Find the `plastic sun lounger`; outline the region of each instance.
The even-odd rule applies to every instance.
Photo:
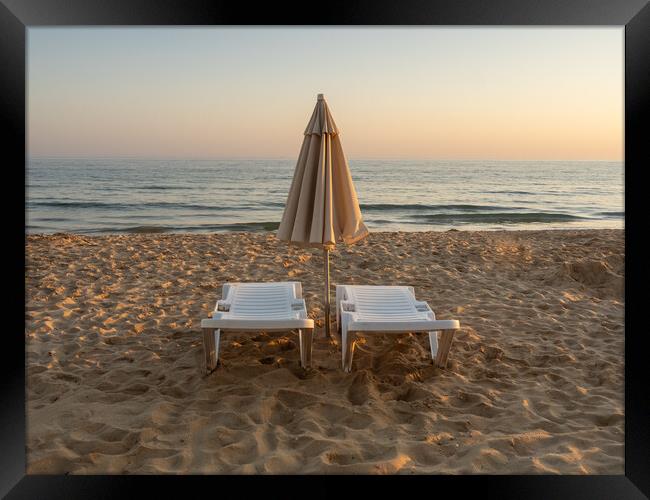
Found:
[[[218,300],[211,318],[201,320],[206,368],[208,374],[217,367],[219,355],[219,345],[221,333],[230,330],[240,331],[245,330],[298,330],[302,367],[311,366],[311,358],[314,321],[308,318],[305,301],[302,297],[302,287],[300,282],[269,282],[267,283],[225,283],[222,289],[222,299]]]
[[[393,333],[416,332],[429,332],[431,355],[437,366],[445,368],[453,337],[454,331],[460,328],[459,320],[436,320],[434,313],[425,301],[416,301],[413,286],[380,286],[336,285],[336,304],[337,324],[341,333],[343,369],[347,372],[351,372],[356,336],[357,332],[367,333],[372,332]],[[439,349],[438,334],[441,330],[440,345]]]

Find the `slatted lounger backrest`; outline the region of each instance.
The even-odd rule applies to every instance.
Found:
[[[359,316],[367,319],[386,320],[394,320],[411,319],[419,314],[414,305],[414,299],[407,287],[396,287],[354,286],[352,289],[352,299],[355,305],[355,309]]]
[[[291,313],[291,301],[293,297],[293,285],[286,283],[273,283],[263,284],[252,283],[250,284],[238,284],[235,289],[230,310],[232,314],[238,317],[247,317],[256,318],[260,317],[269,318],[284,318]]]

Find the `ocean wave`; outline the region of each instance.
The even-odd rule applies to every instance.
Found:
[[[220,232],[224,231],[241,232],[270,231],[277,230],[280,224],[279,222],[271,221],[253,221],[249,222],[222,224],[205,224],[181,226],[173,225],[166,226],[156,225],[146,225],[115,227],[108,227],[100,228],[90,231],[86,230],[83,232],[104,233],[164,233],[187,232]]]
[[[80,209],[88,209],[105,211],[131,209],[143,210],[156,209],[188,209],[198,211],[207,211],[211,212],[220,211],[256,210],[267,209],[271,207],[284,207],[284,203],[268,202],[261,202],[258,204],[236,204],[212,205],[197,203],[169,202],[162,201],[156,202],[144,202],[132,203],[128,202],[118,203],[112,202],[90,201],[52,200],[29,200],[26,205],[30,208],[47,208]]]
[[[441,224],[460,223],[525,223],[566,222],[578,220],[584,220],[590,218],[561,213],[552,213],[542,212],[520,213],[469,213],[447,214],[417,214],[413,215],[414,218],[424,220],[431,223]]]
[[[362,211],[402,211],[407,210],[412,211],[435,210],[447,210],[470,211],[474,211],[485,210],[489,211],[494,210],[517,210],[522,207],[513,207],[484,205],[462,204],[387,204],[361,204],[360,207]]]
[[[195,187],[185,186],[176,186],[154,185],[150,185],[148,186],[134,186],[134,189],[141,190],[153,190],[157,191],[174,190],[189,190],[196,189]]]
[[[270,221],[265,222],[250,222],[227,224],[221,224],[213,225],[214,230],[241,231],[273,231],[279,229],[280,222]]]
[[[28,201],[28,206],[34,207],[51,208],[88,209],[105,210],[122,210],[127,208],[132,209],[169,208],[175,208],[217,211],[230,209],[227,207],[211,205],[173,202],[131,203],[121,203],[90,201],[59,201],[55,200],[41,201],[33,201]]]
[[[486,193],[499,194],[525,194],[523,195],[530,194],[538,194],[538,193],[530,191],[516,190],[489,190],[487,191],[473,191],[476,193],[482,194]]]
[[[622,217],[626,216],[624,211],[604,211],[602,212],[597,212],[596,215],[598,215],[610,218],[615,218]]]

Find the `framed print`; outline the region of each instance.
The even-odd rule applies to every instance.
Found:
[[[642,498],[648,495],[648,392],[643,371],[643,198],[648,104],[650,8],[646,2],[422,2],[355,2],[316,11],[203,2],[49,2],[4,0],[0,6],[2,81],[7,183],[7,315],[10,319],[3,360],[1,493],[9,498],[119,496],[138,484],[171,495],[199,489],[326,496],[357,487],[394,495],[413,485],[426,491],[520,498]]]

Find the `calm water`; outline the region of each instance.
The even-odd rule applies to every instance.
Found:
[[[27,168],[27,221],[29,233],[205,232],[275,230],[280,223],[296,160],[108,160],[32,159]],[[356,187],[364,219],[370,230],[524,229],[561,228],[622,228],[624,221],[623,166],[621,162],[555,162],[350,160],[349,164]]]

